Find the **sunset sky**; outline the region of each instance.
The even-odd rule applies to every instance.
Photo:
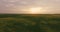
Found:
[[[22,14],[20,13],[25,14],[23,13],[27,14],[25,13],[30,14],[28,13],[32,14],[30,13],[34,14],[38,13],[39,14],[60,14],[60,0],[0,0],[0,13],[18,13]]]

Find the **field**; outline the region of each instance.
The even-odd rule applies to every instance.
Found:
[[[60,32],[60,14],[37,14],[39,15],[35,14],[31,15],[30,13],[30,15],[28,14],[24,15],[26,14],[0,14],[0,32]]]

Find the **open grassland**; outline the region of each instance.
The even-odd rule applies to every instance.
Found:
[[[29,15],[17,14],[0,14],[0,32],[60,32],[60,15],[58,14],[41,14],[37,15],[33,14],[34,15],[29,14],[31,15],[27,14]]]

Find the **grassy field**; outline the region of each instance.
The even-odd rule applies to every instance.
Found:
[[[0,14],[0,32],[60,32],[60,15],[58,14],[44,14],[34,15],[36,14],[30,15],[32,14],[29,15],[25,14],[27,15],[19,14]]]

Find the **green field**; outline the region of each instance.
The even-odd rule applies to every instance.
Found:
[[[27,14],[23,15],[25,14],[0,14],[0,32],[60,32],[60,14],[45,14],[33,15],[29,14],[31,15]]]

